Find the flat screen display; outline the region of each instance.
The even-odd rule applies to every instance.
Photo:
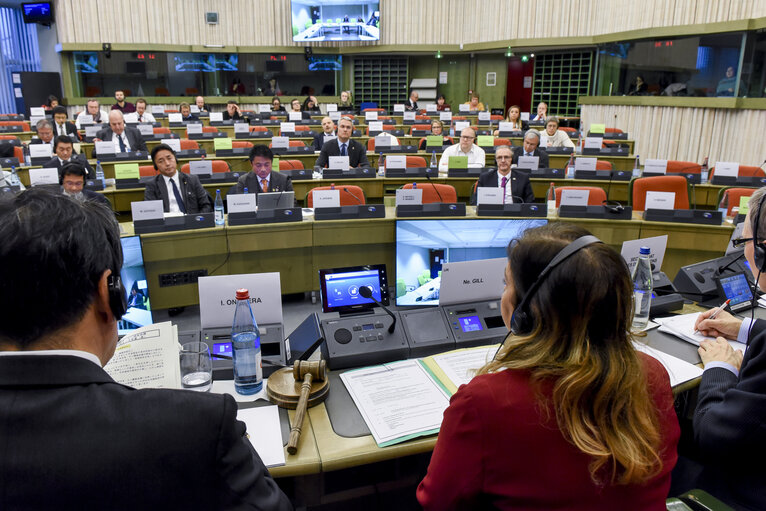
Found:
[[[204,72],[227,71],[238,71],[238,54],[192,53],[177,53],[174,58],[175,71],[180,72]]]
[[[439,306],[442,263],[468,261],[506,257],[506,247],[512,239],[520,237],[526,229],[542,226],[546,224],[548,220],[526,219],[465,219],[443,220],[419,219],[415,220],[396,220],[396,306]],[[504,275],[498,275],[497,279],[502,279]]]
[[[291,23],[294,42],[359,41],[376,41],[380,39],[380,19],[379,0],[360,0],[354,1],[332,0],[291,0]]]
[[[459,323],[461,328],[463,332],[468,332],[479,331],[483,329],[481,321],[478,315],[473,316],[459,317]]]
[[[49,24],[54,21],[52,2],[30,2],[30,3],[21,3],[23,15],[25,23],[34,23]]]
[[[125,335],[136,329],[153,323],[146,275],[141,244],[139,235],[120,238],[123,252],[123,266],[120,273],[123,284],[127,292],[128,310],[118,323],[118,335]]]
[[[746,276],[743,272],[740,272],[730,276],[720,278],[720,285],[726,298],[731,300],[730,305],[731,307],[748,302],[753,301],[752,288]]]
[[[98,52],[73,52],[74,65],[76,73],[99,73],[99,67]]]
[[[360,287],[365,286],[371,288],[373,298],[384,305],[389,304],[385,265],[370,265],[364,266],[320,270],[319,275],[323,312],[340,312],[370,309],[376,306],[373,300],[361,296]]]

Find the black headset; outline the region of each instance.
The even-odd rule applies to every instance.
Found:
[[[624,210],[624,206],[618,201],[610,200],[606,200],[601,202],[607,212],[615,214],[621,214]]]
[[[118,255],[121,249],[121,244],[118,233],[115,239],[113,230],[107,229],[107,238],[112,262],[109,266],[111,273],[107,278],[109,302],[110,308],[116,320],[119,321],[126,312],[128,308],[127,291],[122,281],[120,273],[121,268],[117,267]]]
[[[597,243],[602,243],[602,241],[593,235],[587,235],[578,238],[562,249],[548,264],[542,271],[519,303],[515,308],[511,320],[511,333],[515,335],[522,335],[530,333],[534,327],[534,318],[529,308],[529,302],[544,281],[549,273],[557,266],[580,250],[590,245]]]
[[[766,192],[760,199],[754,224],[753,240],[754,254],[754,261],[758,272],[762,273],[766,272],[766,249],[763,245],[758,243],[759,221],[763,211],[764,204],[766,201]],[[757,286],[757,279],[756,284]]]
[[[59,170],[59,184],[63,186],[63,179],[66,174],[81,175],[83,178],[83,183],[87,182],[88,173],[84,166],[78,162],[71,161],[64,164]]]

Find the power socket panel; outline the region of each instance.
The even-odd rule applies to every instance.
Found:
[[[199,270],[195,270],[164,274],[159,274],[159,283],[160,287],[166,287],[190,284],[196,284],[199,277],[207,276],[209,272],[205,269],[201,269]]]

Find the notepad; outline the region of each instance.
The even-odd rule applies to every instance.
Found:
[[[666,318],[656,318],[655,321],[660,324],[659,331],[673,335],[689,343],[699,346],[700,342],[704,340],[714,340],[714,338],[706,336],[699,332],[695,332],[694,325],[700,313],[690,313]],[[746,345],[729,339],[729,344],[735,349],[745,351]]]

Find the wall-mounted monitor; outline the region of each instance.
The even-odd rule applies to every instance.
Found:
[[[99,73],[99,61],[97,52],[73,52],[74,66],[76,73]]]
[[[380,39],[380,19],[379,0],[364,0],[350,1],[336,0],[291,0],[291,22],[294,42],[361,41],[376,41]]]
[[[55,21],[54,16],[53,6],[52,2],[30,2],[21,4],[24,22],[29,24],[33,23],[37,23],[45,25],[50,25]]]
[[[227,71],[238,71],[238,54],[222,54],[212,53],[208,54],[196,53],[177,53],[174,58],[175,64],[175,71],[180,72],[204,72]]]
[[[396,220],[396,306],[438,306],[441,281],[441,269],[443,263],[499,258],[506,257],[506,248],[512,239],[520,237],[525,230],[547,224],[547,220],[513,219],[458,219],[444,220],[419,219],[415,220]],[[498,275],[497,279],[502,279],[504,275]]]

